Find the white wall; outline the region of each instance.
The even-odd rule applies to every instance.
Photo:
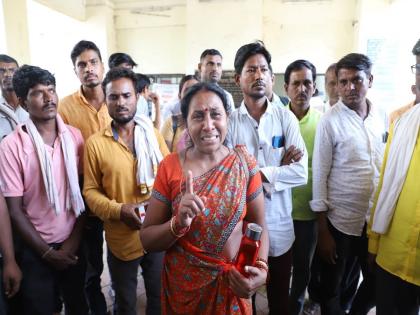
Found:
[[[6,38],[5,29],[5,25],[3,9],[3,3],[4,2],[0,1],[0,52],[5,53],[6,53],[7,49]]]
[[[78,21],[31,0],[27,0],[31,63],[45,67],[56,73],[59,93],[63,96],[75,90],[78,86],[69,55],[74,44],[81,39],[93,40],[100,47],[105,63],[109,54],[118,51],[128,52],[139,64],[138,71],[148,73],[192,73],[197,65],[199,56],[205,48],[218,48],[224,56],[224,69],[233,69],[234,55],[239,47],[256,39],[262,39],[273,56],[272,64],[275,72],[283,72],[288,64],[298,58],[308,59],[316,65],[319,73],[323,73],[328,65],[348,53],[354,51],[371,54],[375,60],[374,75],[374,86],[369,97],[382,104],[389,110],[411,100],[410,85],[415,81],[408,67],[415,62],[410,50],[419,37],[420,21],[417,15],[420,10],[420,0],[338,0],[298,3],[284,3],[278,0],[214,0],[210,2],[201,2],[197,0],[175,1],[139,1],[137,6],[162,8],[156,11],[137,10],[140,14],[133,14],[133,6],[124,8],[119,5],[115,10],[109,1],[90,1],[86,9],[86,21]]]
[[[32,0],[28,0],[28,21],[30,37],[30,44],[31,64],[45,68],[55,74],[59,96],[63,97],[79,88],[79,82],[73,70],[73,65],[70,58],[70,54],[72,49],[77,42],[83,39],[93,41],[100,49],[103,59],[107,60],[108,50],[107,32],[104,26],[106,22],[106,9],[100,7],[88,7],[86,21],[79,21],[49,8]]]

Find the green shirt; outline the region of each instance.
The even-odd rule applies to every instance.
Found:
[[[315,213],[310,209],[309,201],[312,200],[312,159],[315,135],[317,125],[322,115],[322,113],[310,107],[307,113],[299,122],[300,131],[306,146],[308,157],[308,181],[306,185],[293,188],[292,193],[292,206],[293,204],[292,216],[294,220],[312,220],[316,218]],[[290,109],[290,103],[286,108]]]

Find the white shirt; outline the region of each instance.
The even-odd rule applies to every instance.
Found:
[[[235,106],[232,94],[229,92],[223,89],[223,90],[225,93],[227,99],[228,105],[228,106],[227,110],[228,114],[232,113],[233,110],[235,110]]]
[[[150,117],[149,110],[149,105],[147,100],[141,95],[140,95],[137,102],[137,106],[136,115],[142,114],[146,116],[146,117]]]
[[[12,132],[13,130],[13,125],[9,117],[5,115],[3,115],[0,111],[0,141],[6,136]],[[20,106],[17,107],[16,110],[8,104],[4,98],[0,95],[0,103],[5,105],[11,109],[15,114],[17,118],[19,123],[21,123],[25,121],[29,118],[29,115],[27,111],[26,111]]]
[[[368,215],[368,211],[372,205],[372,199],[374,191],[378,183],[386,140],[387,118],[385,114],[378,112],[374,106],[370,106],[369,114],[364,121],[355,111],[349,109],[341,100],[324,114],[318,125],[314,143],[313,162],[313,199],[310,203],[312,210],[316,212],[328,211],[327,216],[332,225],[341,232],[350,235],[360,236]]]
[[[293,221],[291,215],[292,207],[291,188],[302,185],[307,184],[307,162],[308,158],[304,142],[301,136],[297,119],[291,112],[283,107],[274,106],[267,100],[267,107],[265,113],[261,116],[259,124],[250,116],[244,103],[230,115],[227,139],[227,145],[233,147],[239,144],[246,145],[247,149],[257,160],[261,171],[269,182],[264,184],[265,193],[265,216],[268,228],[270,244],[269,249],[269,256],[277,257],[287,252],[291,247],[294,241]],[[299,161],[286,166],[280,166],[285,150],[293,145],[304,152],[303,158]],[[276,148],[272,146],[276,139],[282,139],[283,144]]]

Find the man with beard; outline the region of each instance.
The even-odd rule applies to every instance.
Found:
[[[274,106],[266,97],[267,87],[271,82],[271,55],[260,41],[242,46],[237,52],[234,63],[235,69],[235,80],[242,90],[244,99],[240,107],[231,114],[226,141],[229,146],[245,145],[247,149],[257,159],[262,177],[265,197],[265,214],[269,236],[269,253],[268,262],[270,278],[267,284],[267,295],[270,314],[289,314],[289,305],[288,300],[292,258],[291,249],[294,239],[293,222],[291,214],[292,210],[291,188],[306,184],[307,180],[307,155],[304,142],[300,134],[298,122],[291,111],[284,107]]]
[[[114,289],[116,294],[116,307],[118,315],[136,315],[136,296],[138,266],[141,265],[146,291],[147,301],[146,314],[160,314],[160,277],[163,259],[163,253],[145,253],[140,242],[139,232],[142,222],[144,203],[149,199],[157,169],[158,164],[169,152],[163,138],[153,126],[150,120],[143,115],[136,115],[136,107],[138,96],[136,92],[137,77],[131,70],[115,68],[108,72],[102,84],[106,97],[106,102],[112,121],[107,127],[90,138],[86,143],[84,166],[85,170],[84,195],[91,210],[104,221],[105,234],[108,246],[108,264]]]
[[[310,278],[310,269],[316,245],[317,235],[316,214],[310,209],[309,202],[312,198],[312,157],[316,127],[320,119],[322,114],[318,111],[310,106],[310,100],[315,91],[316,68],[313,64],[306,60],[297,60],[288,65],[285,72],[285,83],[284,87],[287,94],[290,99],[290,103],[287,107],[296,117],[299,121],[300,132],[305,142],[308,155],[308,181],[307,185],[297,187],[292,190],[292,201],[293,209],[292,213],[295,237],[295,239],[292,250],[293,260],[293,269],[292,282],[290,296],[290,309],[291,315],[298,315],[301,313],[304,301],[306,289]]]
[[[0,141],[15,129],[18,124],[28,119],[29,115],[20,105],[14,90],[12,82],[13,75],[18,68],[18,64],[16,60],[8,55],[0,54],[0,86],[1,90],[0,101]]]
[[[367,314],[374,305],[374,278],[367,265],[367,250],[366,219],[368,212],[372,205],[372,195],[377,186],[383,157],[386,135],[387,119],[366,97],[368,90],[372,86],[371,62],[366,55],[352,53],[343,57],[336,65],[336,70],[340,100],[321,118],[316,131],[313,158],[313,199],[310,204],[313,211],[317,212],[318,228],[318,253],[322,261],[320,265],[320,300],[322,315],[341,315],[346,311],[340,303],[342,293],[342,282],[348,277],[345,273],[350,269],[346,267],[347,262],[355,257],[359,260],[363,274],[363,281],[359,287],[350,310],[350,314]]]
[[[71,59],[74,67],[74,71],[78,78],[81,84],[80,89],[72,94],[62,99],[59,104],[59,112],[65,123],[77,128],[80,130],[85,141],[93,134],[102,129],[109,124],[111,120],[104,99],[104,94],[101,85],[104,71],[104,67],[99,49],[93,42],[82,40],[75,45],[71,53]],[[89,304],[92,314],[97,315],[102,315],[106,314],[106,301],[101,289],[101,276],[103,269],[103,224],[101,220],[95,216],[89,215],[87,219],[83,241],[87,252],[88,268],[86,276],[86,292]]]
[[[207,49],[202,52],[200,57],[200,61],[198,65],[198,74],[201,82],[205,82],[217,84],[221,80],[222,74],[222,55],[218,50],[214,49]],[[224,90],[229,104],[228,113],[235,109],[234,101],[232,95],[228,91]]]
[[[37,67],[24,65],[14,74],[13,83],[19,102],[27,108],[31,117],[3,140],[0,146],[0,177],[2,184],[2,191],[6,199],[13,225],[21,241],[17,259],[23,275],[19,296],[21,309],[15,314],[52,314],[55,307],[55,293],[58,288],[63,296],[67,314],[78,315],[88,314],[88,309],[83,288],[86,264],[83,253],[79,248],[82,235],[84,219],[84,205],[79,185],[80,163],[83,153],[83,139],[79,130],[65,124],[57,113],[58,96],[57,96],[54,76],[46,70]]]

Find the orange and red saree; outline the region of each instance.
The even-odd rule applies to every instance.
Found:
[[[221,255],[225,244],[237,223],[243,220],[247,210],[246,203],[254,199],[262,190],[261,179],[255,159],[246,153],[243,147],[239,147],[235,150],[241,150],[246,159],[249,172],[249,183],[247,188],[247,180],[245,172],[237,152],[233,151],[217,166],[199,177],[194,178],[194,192],[200,196],[207,196],[206,209],[193,220],[189,232],[178,240],[166,253],[162,278],[162,314],[252,314],[250,301],[236,297],[230,289],[226,272],[231,266]],[[171,154],[164,159],[159,168],[154,187],[153,196],[171,207],[173,215],[177,214],[179,203],[185,188],[185,182],[177,154]]]

